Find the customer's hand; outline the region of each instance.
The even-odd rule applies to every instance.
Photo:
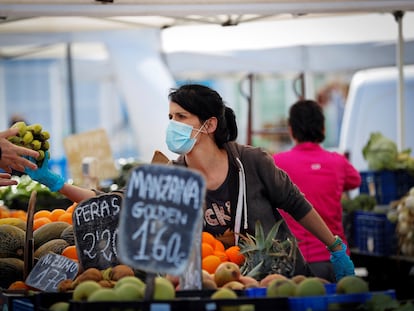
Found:
[[[65,181],[62,177],[49,169],[48,166],[49,152],[46,150],[44,159],[42,165],[37,170],[33,170],[26,168],[25,173],[31,177],[31,179],[39,182],[46,186],[53,192],[59,191],[63,186]],[[36,159],[31,159],[34,161]]]
[[[5,131],[0,132],[0,147],[1,151],[0,160],[0,166],[6,173],[11,173],[13,169],[17,171],[23,172],[26,167],[34,170],[38,167],[34,162],[27,159],[29,157],[37,158],[39,154],[38,152],[31,149],[16,145],[10,142],[7,138],[13,136],[17,134],[18,130],[17,128],[11,128]]]
[[[342,249],[334,251],[331,251],[331,253],[330,260],[333,266],[336,279],[337,283],[342,277],[349,275],[353,275],[355,274],[355,270],[354,265],[352,261],[346,252],[347,247],[346,246],[342,241]]]

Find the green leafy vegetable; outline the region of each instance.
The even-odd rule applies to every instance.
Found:
[[[367,159],[369,169],[374,170],[393,170],[397,169],[398,150],[395,142],[378,132],[373,132],[375,133],[371,133],[369,140],[362,150],[363,156],[366,161]]]

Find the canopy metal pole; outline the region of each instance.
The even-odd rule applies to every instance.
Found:
[[[397,103],[397,146],[399,151],[402,151],[405,147],[405,107],[404,74],[404,51],[403,28],[402,23],[404,12],[400,11],[395,11],[394,16],[398,25],[398,40],[396,57],[396,61],[398,69],[398,80]]]
[[[76,133],[75,111],[74,90],[73,71],[72,54],[71,43],[68,43],[66,47],[66,53],[67,69],[68,91],[69,107],[70,129],[70,133],[72,134]]]

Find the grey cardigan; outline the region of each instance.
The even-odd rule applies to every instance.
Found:
[[[231,169],[237,170],[239,178],[237,207],[236,211],[234,225],[234,233],[247,233],[254,234],[255,224],[258,219],[261,223],[266,234],[275,223],[282,218],[277,209],[280,208],[289,213],[294,219],[299,220],[309,212],[312,207],[299,190],[291,181],[285,172],[276,166],[272,157],[261,148],[243,145],[234,142],[230,142],[223,145],[229,155],[230,161],[229,165]],[[285,239],[290,233],[290,231],[285,223],[283,223],[283,230],[279,230],[278,238]],[[172,160],[173,164],[180,165],[185,165],[184,157],[180,156],[177,160]]]

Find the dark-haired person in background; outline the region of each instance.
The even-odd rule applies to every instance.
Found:
[[[301,100],[290,106],[288,122],[289,133],[295,144],[290,150],[272,155],[277,167],[285,171],[326,223],[332,233],[340,237],[344,243],[344,248],[347,243],[342,222],[342,215],[341,195],[346,191],[359,187],[361,180],[360,174],[343,155],[324,149],[321,145],[325,138],[325,119],[322,108],[317,102],[310,100]],[[300,249],[316,276],[335,282],[334,268],[331,262],[331,253],[322,242],[289,215],[281,211],[289,227],[298,240]],[[349,254],[349,248],[345,251]]]

